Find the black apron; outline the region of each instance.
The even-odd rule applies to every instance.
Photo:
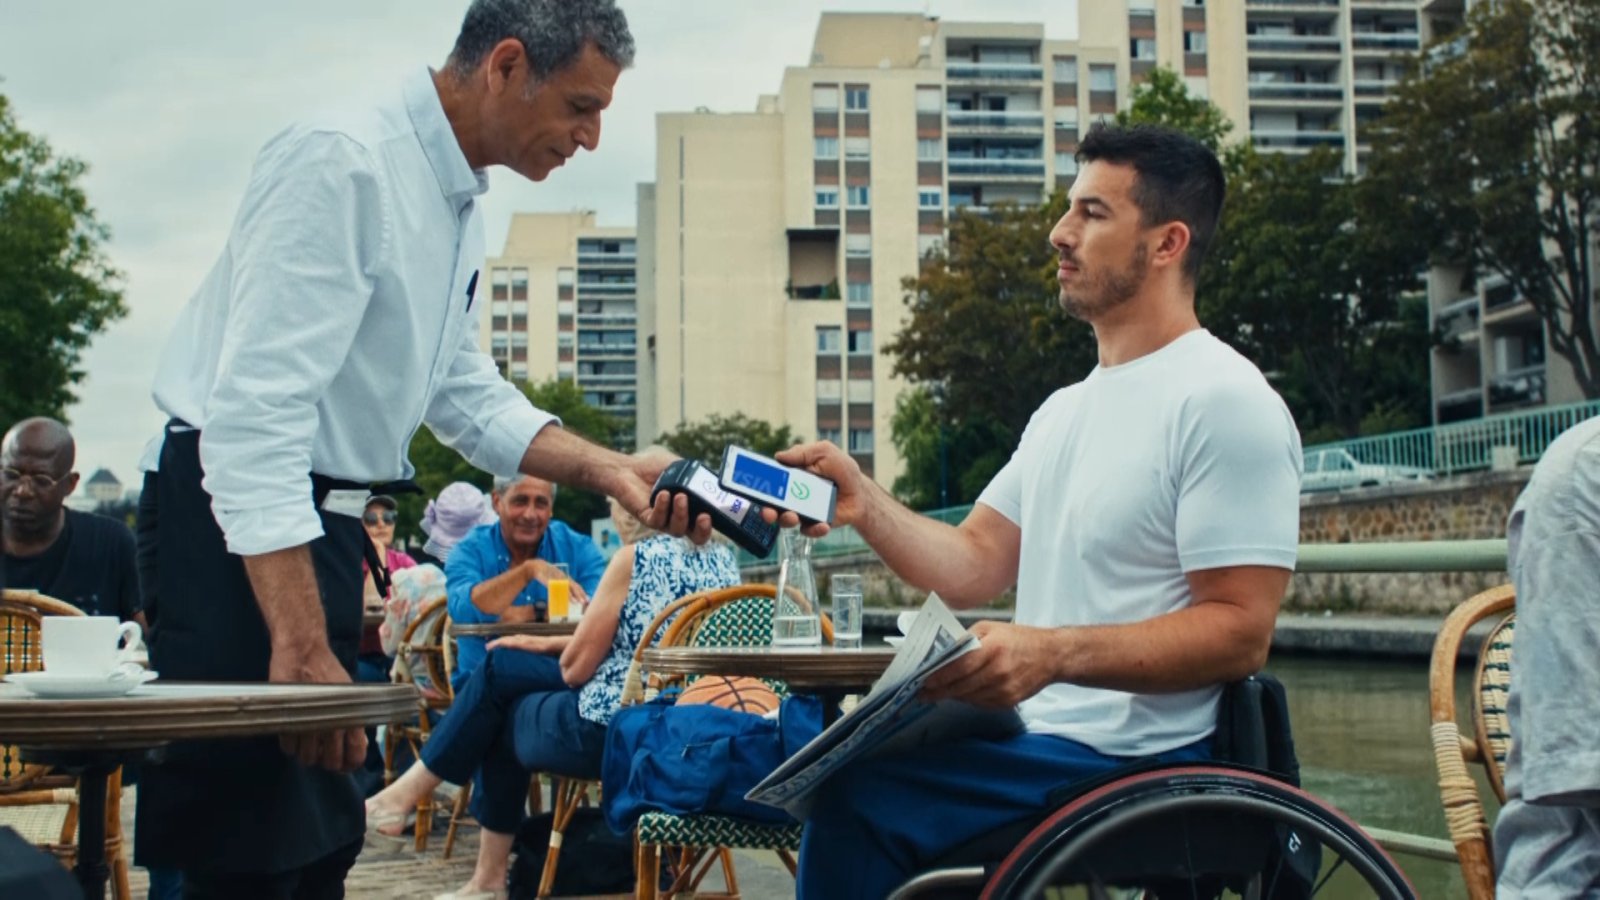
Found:
[[[276,737],[174,743],[142,770],[136,814],[135,861],[140,865],[222,873],[275,873],[304,867],[361,839],[365,831],[363,801],[351,776],[303,766],[281,751]],[[268,678],[271,642],[240,557],[229,553],[201,482],[198,432],[168,430],[154,482],[158,494],[149,512],[155,527],[140,527],[141,554],[150,564],[160,602],[150,647],[151,664],[164,681],[262,682]],[[320,510],[329,483],[314,478],[314,497],[325,534],[309,545],[333,653],[353,678],[361,629],[364,549],[369,545],[360,518]],[[158,541],[152,555],[143,542]]]

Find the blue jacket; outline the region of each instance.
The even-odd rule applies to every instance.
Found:
[[[445,567],[449,615],[454,622],[464,624],[493,623],[500,617],[480,611],[470,600],[473,587],[510,570],[511,554],[502,536],[499,522],[475,528],[452,549]],[[570,576],[592,597],[607,564],[590,537],[574,531],[562,522],[551,520],[536,554],[537,558],[567,565]],[[457,664],[451,683],[458,689],[485,658],[487,639],[479,637],[462,637],[457,640]],[[532,605],[542,609],[548,603],[545,585],[531,580],[512,605]]]

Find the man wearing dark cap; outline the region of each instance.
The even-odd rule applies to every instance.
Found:
[[[52,418],[26,418],[7,431],[0,443],[0,513],[4,518],[3,545],[7,588],[34,590],[77,607],[89,615],[113,616],[145,625],[137,575],[133,535],[125,525],[110,518],[65,508],[65,500],[76,488],[80,476],[73,471],[76,445],[67,427]]]

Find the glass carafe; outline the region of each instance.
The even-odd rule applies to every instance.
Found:
[[[780,531],[780,554],[771,642],[774,647],[819,647],[822,636],[819,597],[811,556],[813,540],[803,535],[797,527]]]

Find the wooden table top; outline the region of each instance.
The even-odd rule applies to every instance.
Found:
[[[419,694],[413,685],[152,682],[123,697],[90,699],[47,699],[35,697],[16,685],[0,682],[0,742],[40,748],[80,750],[151,748],[176,740],[258,736],[383,724],[416,714]]]
[[[845,649],[823,646],[814,648],[736,647],[686,647],[652,648],[645,650],[642,658],[645,667],[653,672],[670,675],[709,674],[762,677],[783,680],[793,689],[850,691],[870,688],[894,658],[896,650],[891,647],[872,647]]]
[[[573,621],[565,622],[545,622],[450,624],[450,634],[459,637],[496,637],[514,635],[558,636],[573,635],[579,622]]]

